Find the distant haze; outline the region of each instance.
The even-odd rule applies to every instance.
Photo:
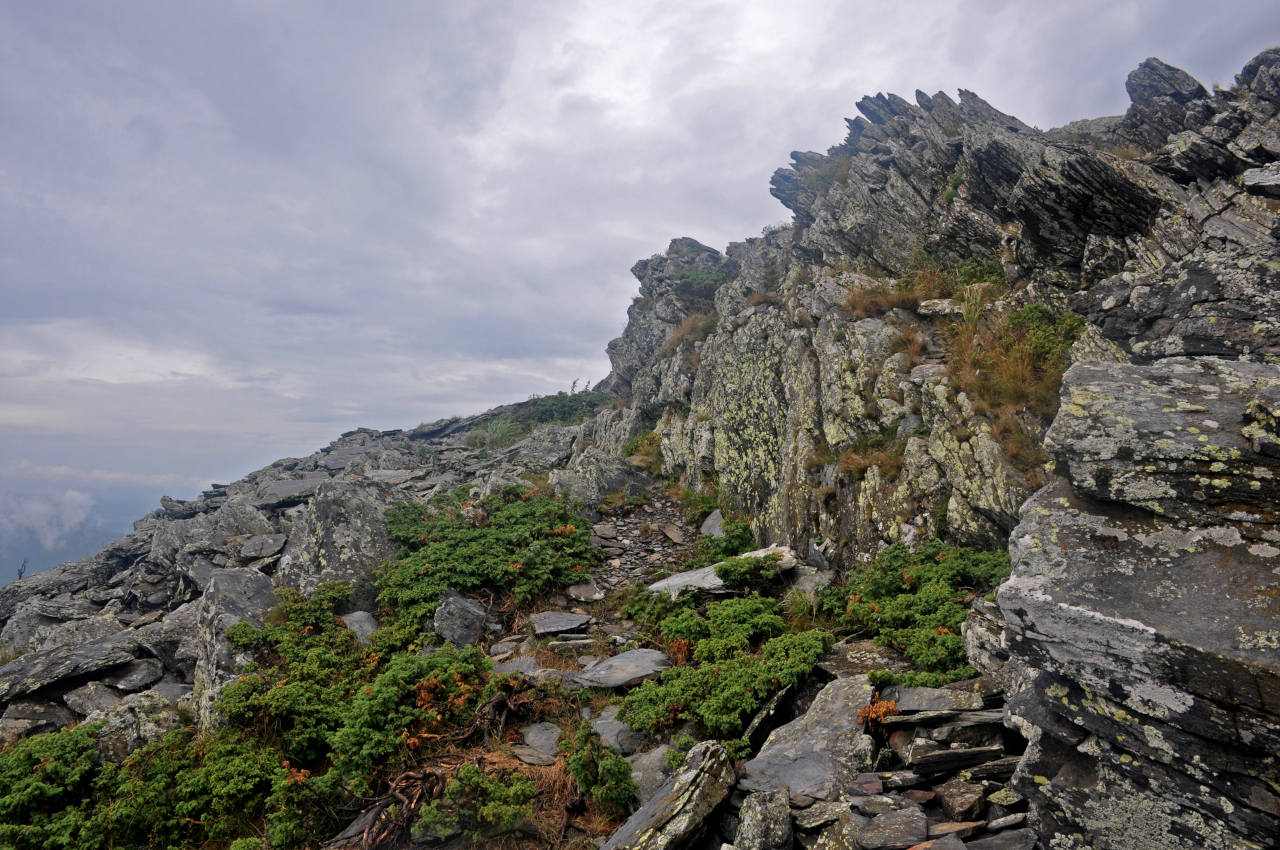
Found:
[[[768,193],[769,176],[796,149],[824,150],[842,139],[855,101],[865,93],[970,88],[1001,109],[1042,127],[1125,110],[1125,74],[1150,54],[1223,86],[1280,31],[1277,3],[1187,2],[977,3],[501,2],[260,3],[26,2],[0,2],[0,438],[0,582],[13,578],[24,555],[33,570],[92,552],[168,494],[188,498],[212,481],[234,479],[281,456],[308,454],[352,427],[397,428],[601,379],[609,369],[603,346],[621,330],[635,285],[627,269],[681,234],[720,248],[788,217]]]

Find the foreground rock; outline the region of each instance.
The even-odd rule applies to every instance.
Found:
[[[663,850],[694,846],[705,846],[701,842],[709,826],[714,824],[711,815],[727,796],[734,783],[733,763],[728,753],[717,743],[708,741],[695,745],[689,752],[677,773],[618,829],[603,846],[604,850]]]
[[[1171,359],[1143,366],[1077,365],[1066,377],[1063,406],[1052,432],[1052,447],[1071,479],[1052,482],[1027,503],[1011,541],[1014,575],[999,591],[1000,608],[1008,622],[1003,645],[1025,686],[1010,704],[1017,721],[1032,731],[1031,744],[1018,769],[1015,788],[1032,801],[1042,837],[1063,848],[1242,848],[1271,846],[1280,817],[1276,752],[1280,752],[1280,660],[1276,652],[1280,605],[1280,547],[1273,545],[1276,455],[1266,448],[1276,420],[1269,415],[1280,376],[1274,367],[1214,360]]]
[[[768,738],[758,755],[745,764],[739,786],[745,790],[763,792],[778,788],[788,788],[792,795],[819,800],[835,800],[858,774],[871,769],[875,743],[863,732],[862,725],[856,718],[857,708],[870,702],[875,691],[866,676],[837,680],[827,685],[819,694],[805,715],[775,730]]]

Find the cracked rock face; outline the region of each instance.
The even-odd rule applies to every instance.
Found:
[[[1014,782],[1033,803],[1041,835],[1063,847],[1126,848],[1269,847],[1280,812],[1280,652],[1280,547],[1274,545],[1274,457],[1260,452],[1275,421],[1261,414],[1271,409],[1279,370],[1270,365],[1203,359],[1169,359],[1146,366],[1082,363],[1069,371],[1050,443],[1066,478],[1052,482],[1028,501],[1011,539],[1014,571],[997,596],[1007,623],[1002,644],[1024,687],[1010,702],[1016,722],[1032,734]]]

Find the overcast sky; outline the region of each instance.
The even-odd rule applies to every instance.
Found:
[[[768,193],[769,176],[796,149],[824,150],[844,138],[844,119],[862,94],[967,89],[1040,128],[1125,110],[1124,76],[1144,57],[1155,54],[1210,84],[1228,85],[1247,58],[1280,40],[1280,3],[1263,2],[1094,2],[1045,4],[1024,2],[483,2],[37,2],[0,0],[0,580],[9,580],[24,555],[34,568],[87,553],[169,494],[189,498],[213,480],[232,480],[279,457],[308,454],[351,427],[398,428],[598,380],[609,370],[603,346],[620,332],[635,285],[627,269],[681,234],[720,248],[787,217]]]

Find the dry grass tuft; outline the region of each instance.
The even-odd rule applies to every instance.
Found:
[[[675,351],[687,342],[691,344],[704,339],[714,330],[718,317],[714,311],[691,313],[673,330],[665,342],[660,352],[660,356],[666,356]]]
[[[865,477],[866,471],[872,467],[878,467],[881,478],[887,481],[896,480],[902,468],[903,446],[895,444],[866,452],[845,452],[840,455],[840,470],[854,481],[860,481]]]

